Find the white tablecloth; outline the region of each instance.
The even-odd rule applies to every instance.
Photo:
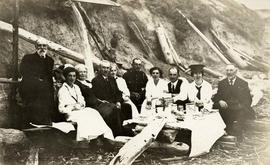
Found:
[[[226,126],[221,117],[219,113],[220,112],[214,112],[209,114],[205,114],[201,117],[195,118],[191,116],[186,118],[181,124],[183,128],[185,128],[191,130],[191,151],[189,157],[193,157],[201,155],[209,152],[214,143],[222,136],[223,136],[225,132],[224,130]]]

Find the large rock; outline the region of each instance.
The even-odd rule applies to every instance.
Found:
[[[26,143],[28,142],[28,138],[26,136],[23,131],[18,130],[14,129],[10,129],[0,128],[0,145],[1,143],[6,145],[11,144],[21,144]]]

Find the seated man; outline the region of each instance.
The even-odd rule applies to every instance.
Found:
[[[227,78],[226,78],[222,80],[218,83],[218,90],[216,95],[215,95],[213,99],[214,103],[214,108],[220,109],[220,113],[225,123],[227,128],[226,129],[227,133],[230,134],[237,133],[236,135],[242,136],[242,129],[243,123],[246,119],[250,118],[254,118],[254,112],[250,105],[252,100],[247,82],[240,78],[236,76],[237,72],[237,68],[233,65],[229,64],[226,68],[226,72]],[[233,129],[231,128],[238,129],[233,131]]]
[[[110,76],[109,77],[110,71],[110,65],[109,61],[103,60],[100,66],[100,70],[96,77],[92,79],[93,91],[95,96],[101,101],[115,104],[121,114],[121,121],[129,119],[133,118],[132,117],[131,105],[124,103],[123,104],[122,93],[118,88],[115,79]]]
[[[169,70],[169,78],[170,82],[168,84],[168,92],[172,94],[173,99],[173,103],[177,104],[178,105],[182,105],[185,109],[185,105],[187,102],[187,95],[188,81],[184,78],[179,78],[179,72],[178,68],[174,67],[171,67]]]
[[[87,70],[86,66],[82,64],[77,64],[79,65],[74,66],[78,73],[77,79],[74,84],[77,84],[81,90],[83,97],[85,98],[86,106],[89,107],[96,109],[101,115],[110,128],[112,129],[114,136],[116,136],[120,135],[122,130],[122,126],[120,112],[117,108],[115,104],[106,102],[98,99],[94,94],[94,90],[93,92],[91,81],[87,80]]]

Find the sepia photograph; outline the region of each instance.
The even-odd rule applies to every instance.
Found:
[[[270,161],[270,0],[0,0],[0,165],[215,165],[268,165]]]

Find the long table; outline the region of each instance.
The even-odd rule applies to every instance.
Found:
[[[214,143],[222,136],[223,136],[225,132],[224,130],[226,126],[221,117],[218,111],[212,111],[214,112],[197,115],[199,114],[189,114],[185,115],[184,120],[185,121],[169,121],[165,124],[164,128],[173,129],[187,129],[191,130],[191,151],[189,155],[189,157],[195,157],[209,152]],[[146,125],[155,119],[156,116],[151,116],[147,117],[143,116],[138,116],[137,118],[131,119],[124,121],[123,125],[137,124],[140,125]]]

